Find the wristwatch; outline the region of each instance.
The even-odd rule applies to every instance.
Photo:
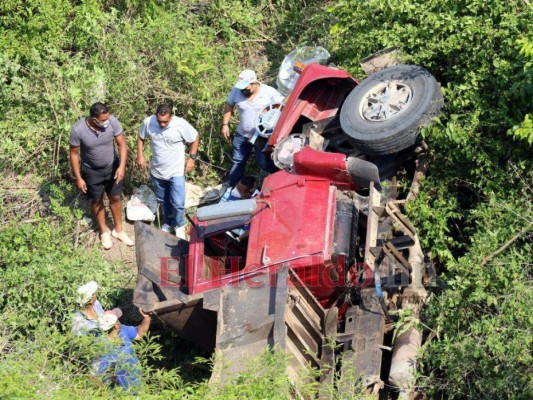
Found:
[[[196,154],[189,154],[189,158],[190,158],[195,161],[198,159],[198,155]]]

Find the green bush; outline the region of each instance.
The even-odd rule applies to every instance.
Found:
[[[22,224],[4,229],[0,234],[0,278],[2,289],[0,293],[0,310],[19,311],[12,313],[6,322],[27,332],[42,324],[54,326],[60,326],[68,321],[70,315],[75,309],[76,289],[81,285],[91,280],[95,280],[103,287],[99,295],[104,305],[111,305],[106,295],[112,294],[114,289],[123,287],[130,278],[128,272],[101,259],[96,250],[88,252],[73,247],[73,229],[70,225],[56,226],[46,221],[33,224]]]
[[[531,398],[532,355],[526,349],[531,347],[530,330],[533,322],[528,309],[531,299],[530,275],[532,210],[530,201],[533,184],[529,125],[533,94],[530,43],[533,25],[533,8],[522,1],[492,1],[468,0],[460,2],[404,0],[393,2],[344,0],[334,4],[327,10],[334,23],[327,43],[340,64],[357,74],[362,73],[357,63],[360,58],[387,46],[398,46],[405,60],[428,68],[441,83],[445,97],[445,112],[434,127],[423,132],[431,150],[430,173],[417,200],[409,208],[409,216],[417,227],[424,247],[438,264],[447,283],[447,289],[434,296],[426,314],[426,324],[436,331],[439,338],[428,342],[422,355],[423,367],[421,384],[432,392],[450,398]],[[506,132],[514,126],[513,134],[524,142],[514,142]],[[501,253],[491,258],[503,246]]]

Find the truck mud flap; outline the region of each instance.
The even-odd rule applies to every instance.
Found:
[[[341,376],[340,393],[353,394],[354,387],[353,383],[358,379],[371,393],[384,386],[380,378],[385,327],[385,319],[382,308],[374,288],[361,289],[361,304],[351,308],[347,311],[345,332],[339,335],[338,339],[342,344]],[[353,377],[353,379],[343,379],[343,377]]]
[[[285,349],[286,341],[285,317],[288,294],[287,276],[289,268],[283,267],[272,275],[264,274],[258,275],[248,280],[241,280],[215,291],[206,292],[204,296],[203,307],[217,314],[216,339],[216,353],[211,382],[225,382],[236,376],[247,367],[246,360],[250,360],[267,350],[274,348]]]

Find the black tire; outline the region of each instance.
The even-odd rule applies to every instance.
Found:
[[[350,93],[342,105],[340,116],[341,127],[353,145],[365,154],[374,155],[391,154],[407,148],[415,144],[421,128],[429,123],[433,117],[439,115],[443,102],[443,97],[439,85],[435,79],[428,71],[421,67],[413,65],[400,65],[381,70],[367,78]],[[369,95],[381,92],[388,83],[404,99],[407,106],[397,107],[396,100],[389,102],[386,96],[381,96],[379,102],[375,96],[372,101],[367,100]],[[383,107],[382,99],[385,99],[385,107],[389,104],[393,104],[391,116],[381,116]]]

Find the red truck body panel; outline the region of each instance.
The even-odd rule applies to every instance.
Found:
[[[295,125],[302,116],[311,121],[321,120],[336,115],[345,97],[359,82],[343,70],[320,65],[320,64],[313,63],[305,67],[298,80],[286,103],[281,116],[273,132],[268,141],[268,146],[272,148],[291,133]]]
[[[332,263],[333,236],[335,220],[337,186],[332,185],[332,178],[339,182],[340,186],[354,188],[345,169],[345,155],[320,152],[305,148],[300,161],[300,170],[309,174],[296,174],[282,170],[267,177],[264,182],[261,194],[257,199],[257,208],[251,219],[247,250],[244,263],[236,257],[232,260],[218,259],[205,255],[205,238],[198,235],[199,229],[193,229],[187,265],[187,286],[190,294],[200,293],[242,280],[247,284],[254,285],[254,275],[268,273],[288,263],[311,292],[321,303],[328,304],[330,298],[339,284],[332,281],[332,269],[339,268]],[[324,166],[315,171],[309,166],[311,162],[316,163],[318,158],[324,158],[317,164]],[[205,227],[213,222],[202,222],[195,220],[196,227]],[[217,235],[223,238],[224,232],[220,232],[209,240],[218,240]],[[325,165],[335,165],[337,168],[326,168]],[[205,268],[213,270],[206,274]],[[330,178],[331,171],[336,175]]]

